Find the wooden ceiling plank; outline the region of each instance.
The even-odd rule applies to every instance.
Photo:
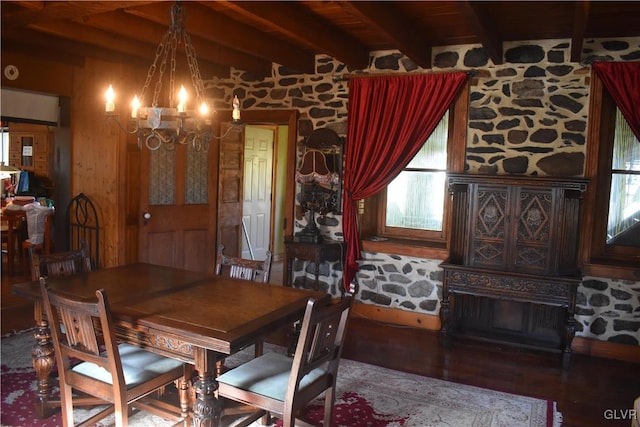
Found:
[[[582,58],[582,50],[585,37],[590,10],[590,4],[588,0],[583,0],[575,2],[574,11],[574,18],[573,29],[571,39],[571,51],[570,56],[571,62],[580,62]]]
[[[471,23],[480,41],[493,63],[497,65],[503,64],[503,49],[502,40],[495,28],[496,28],[486,10],[480,2],[465,0],[457,2],[461,11]]]
[[[354,68],[361,69],[366,68],[369,63],[369,52],[368,48],[350,35],[328,22],[310,14],[306,9],[296,2],[289,3],[286,15],[268,2],[258,1],[244,1],[240,2],[226,2],[234,11],[275,30],[300,43],[310,45],[316,51],[329,55]]]
[[[83,25],[78,23],[72,26],[62,22],[51,23],[45,24],[32,25],[30,29],[36,30],[44,34],[53,35],[66,40],[82,40],[82,44],[93,47],[95,49],[102,49],[121,53],[125,55],[125,61],[129,58],[135,57],[144,60],[149,67],[155,58],[156,46],[130,39],[125,38],[97,29]],[[213,72],[215,76],[225,76],[229,75],[229,67],[216,62],[198,59],[199,68],[207,68],[208,72]],[[43,47],[44,50],[49,47],[46,45],[51,43],[50,39]],[[92,57],[91,51],[87,51],[87,55]]]
[[[2,21],[3,25],[7,25],[12,28],[23,27],[33,24],[55,21],[80,19],[85,16],[112,11],[133,5],[138,5],[154,2],[149,1],[46,1],[42,2],[20,1],[10,3],[24,7],[22,11],[13,13],[7,17],[3,11]]]
[[[411,24],[412,20],[410,17],[400,15],[391,2],[363,1],[353,1],[340,3],[349,13],[357,16],[362,20],[385,34],[388,38],[392,40],[399,50],[421,67],[427,69],[431,69],[431,46],[428,40],[421,36],[424,32],[416,26]]]
[[[313,73],[315,69],[315,57],[313,53],[270,36],[259,30],[214,12],[209,8],[195,2],[187,4],[186,28],[188,33],[201,38],[241,52],[303,72]],[[134,7],[126,9],[125,12],[145,19],[160,23],[166,23],[170,14],[170,5],[165,4],[161,7]]]
[[[86,25],[97,29],[115,34],[124,38],[131,38],[135,37],[136,41],[141,41],[157,47],[168,29],[167,23],[163,25],[119,11],[110,13],[99,14],[82,18],[81,22]],[[190,34],[191,39],[198,58],[209,62],[223,64],[233,64],[236,68],[265,75],[269,74],[271,70],[271,62],[221,45],[214,42],[203,40]],[[131,28],[136,28],[135,32],[131,33]],[[183,49],[183,44],[179,44],[179,49]],[[153,47],[152,52],[156,52]]]

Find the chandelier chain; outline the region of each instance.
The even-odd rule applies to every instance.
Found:
[[[205,88],[198,65],[195,49],[190,36],[186,31],[185,20],[186,13],[179,1],[171,8],[171,23],[161,40],[155,51],[155,57],[148,70],[139,100],[134,98],[130,122],[133,126],[133,130],[129,130],[117,120],[112,100],[107,99],[107,117],[115,122],[123,131],[137,136],[139,148],[144,144],[148,149],[154,151],[163,147],[168,150],[175,150],[177,144],[189,145],[196,151],[208,151],[212,139],[222,140],[234,131],[241,132],[242,127],[239,123],[239,113],[236,117],[236,106],[234,102],[234,123],[221,135],[215,137],[205,96]],[[186,105],[186,90],[182,88],[179,96],[175,88],[178,45],[183,42],[188,68],[195,91],[195,97],[200,107],[197,113]],[[168,106],[159,107],[167,101],[166,96],[162,94],[164,77],[168,74]],[[152,89],[153,84],[153,97],[150,106],[145,99]],[[176,109],[175,100],[180,97],[179,104]]]
[[[184,32],[185,50],[186,54],[191,77],[192,79],[192,84],[194,85],[196,92],[196,98],[199,104],[204,100],[204,84],[202,80],[197,62],[197,59],[195,49],[191,43],[191,39],[188,33]]]
[[[171,44],[170,53],[171,51],[171,56],[169,80],[169,107],[173,108],[175,105],[173,100],[174,98],[175,80],[176,58],[176,52],[177,48],[178,40],[176,32],[173,32],[170,42]]]

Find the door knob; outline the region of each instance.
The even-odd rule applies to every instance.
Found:
[[[149,212],[145,212],[144,214],[143,212],[143,219],[147,220],[151,219],[151,215],[152,216]]]

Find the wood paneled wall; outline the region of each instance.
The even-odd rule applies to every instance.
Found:
[[[105,117],[105,92],[110,83],[116,91],[116,111],[125,114],[120,118],[125,120],[131,96],[139,91],[146,75],[146,71],[119,64],[115,64],[88,58],[81,64],[75,66],[2,51],[2,65],[15,64],[20,71],[17,80],[9,80],[2,76],[2,86],[69,97],[71,104],[71,197],[83,192],[93,201],[98,212],[101,229],[100,256],[102,267],[108,267],[135,261],[138,253],[129,253],[137,250],[137,222],[137,206],[129,201],[136,195],[137,168],[127,164],[127,150],[138,150],[135,141],[127,140],[127,135],[121,131],[115,123],[108,122]],[[134,188],[133,194],[127,203],[130,185]]]

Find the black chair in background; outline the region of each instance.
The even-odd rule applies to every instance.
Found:
[[[100,269],[100,260],[99,256],[100,248],[99,244],[100,234],[100,229],[97,211],[93,203],[83,192],[72,198],[68,206],[66,218],[69,235],[69,250],[78,250],[85,249],[91,261],[91,267],[94,269]]]

